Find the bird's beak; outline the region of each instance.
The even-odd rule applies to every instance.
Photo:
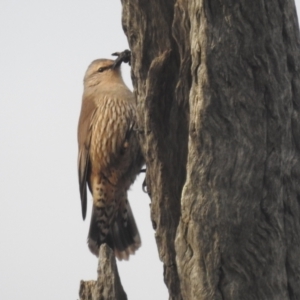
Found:
[[[117,58],[114,63],[111,67],[111,69],[114,69],[112,70],[119,68],[122,62],[122,60],[118,58]]]

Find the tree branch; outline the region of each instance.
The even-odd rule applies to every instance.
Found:
[[[127,300],[127,296],[122,286],[119,275],[114,254],[112,250],[104,243],[100,248],[99,256],[98,271],[98,277],[97,281],[80,281],[80,287],[79,292],[80,300]]]

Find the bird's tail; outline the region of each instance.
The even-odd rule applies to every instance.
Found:
[[[124,221],[124,214],[123,210],[119,209],[116,216],[113,221],[109,228],[108,234],[104,237],[101,228],[104,224],[99,224],[99,220],[97,223],[97,215],[96,211],[97,209],[93,206],[90,228],[88,236],[88,245],[91,252],[97,256],[99,255],[99,248],[101,244],[106,243],[113,249],[116,257],[120,260],[128,260],[130,255],[135,253],[135,252],[141,245],[141,241],[139,233],[129,202],[127,202],[126,207],[127,212],[126,221]]]

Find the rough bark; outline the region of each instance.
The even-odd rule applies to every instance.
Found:
[[[181,42],[185,39],[186,43],[182,43],[179,48],[172,34],[173,20],[173,14],[180,14],[172,1],[135,1],[123,0],[123,26],[128,38],[132,54],[132,77],[138,104],[138,123],[141,143],[146,160],[147,168],[146,179],[148,192],[151,198],[151,218],[155,229],[159,255],[164,264],[164,277],[172,299],[181,299],[179,280],[176,267],[174,242],[180,215],[180,205],[181,191],[185,180],[186,172],[187,147],[188,135],[188,96],[190,85],[190,65],[188,20],[187,16],[175,23],[176,36]]]
[[[192,116],[190,126],[188,176],[183,195],[182,216],[178,232],[176,247],[178,255],[177,260],[180,271],[181,284],[185,299],[196,299],[200,295],[205,299],[300,299],[299,278],[300,273],[299,222],[299,149],[299,70],[299,36],[295,8],[292,1],[240,1],[234,4],[226,0],[222,5],[217,1],[201,1],[190,6],[192,40],[193,80],[190,97]]]
[[[80,287],[79,292],[80,300],[127,300],[127,296],[122,287],[119,276],[116,263],[115,257],[113,252],[106,244],[102,244],[100,248],[99,256],[98,269],[98,277],[97,281],[80,281]]]
[[[299,119],[300,101],[299,60],[300,43],[297,17],[293,0],[225,0],[221,1],[213,0],[123,0],[123,27],[132,51],[132,78],[138,105],[138,123],[141,143],[147,164],[147,187],[152,201],[151,214],[160,257],[164,264],[164,277],[171,299],[300,299],[300,123]]]

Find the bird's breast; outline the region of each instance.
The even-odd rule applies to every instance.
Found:
[[[123,100],[112,98],[107,98],[101,103],[100,103],[94,116],[92,123],[92,131],[90,151],[90,157],[93,168],[103,168],[107,167],[113,163],[113,161],[117,159],[120,153],[120,149],[124,140],[132,112],[132,107]]]

